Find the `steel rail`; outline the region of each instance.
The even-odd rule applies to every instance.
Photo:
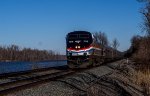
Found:
[[[6,95],[10,93],[15,92],[19,90],[20,90],[32,87],[36,85],[37,85],[48,82],[52,80],[57,80],[55,79],[61,78],[67,75],[74,73],[76,71],[68,70],[61,70],[63,71],[47,74],[34,77],[32,77],[16,81],[9,82],[1,84],[0,85],[1,90],[0,91],[0,96]]]

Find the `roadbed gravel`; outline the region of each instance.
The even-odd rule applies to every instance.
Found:
[[[47,83],[43,84],[30,88],[23,90],[11,94],[5,95],[8,96],[145,96],[142,88],[134,84],[134,74],[135,70],[134,70],[130,61],[128,62],[127,63],[125,59],[116,62],[110,63],[94,68],[81,72],[76,73],[73,75],[55,81],[51,81]]]

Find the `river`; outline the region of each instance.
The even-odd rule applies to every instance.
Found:
[[[50,61],[33,62],[17,62],[19,61],[13,62],[0,62],[0,74],[5,73],[15,72],[22,71],[30,70],[40,68],[54,67],[59,66],[67,65],[67,61],[65,60],[52,60]]]

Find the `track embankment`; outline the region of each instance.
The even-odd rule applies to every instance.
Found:
[[[101,66],[87,70],[86,70],[82,72],[78,72],[70,76],[68,76],[62,79],[58,79],[54,81],[51,81],[47,83],[39,85],[35,87],[30,88],[17,92],[7,95],[8,96],[144,96],[143,89],[135,84],[134,82],[135,77],[134,75],[135,71],[131,63],[133,62],[126,62],[126,60],[121,60],[116,62],[105,64]]]

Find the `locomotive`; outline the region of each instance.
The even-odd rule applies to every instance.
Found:
[[[90,66],[96,66],[107,61],[109,61],[113,59],[119,58],[120,53],[118,52],[120,51],[115,51],[115,55],[112,53],[114,52],[113,48],[107,46],[103,46],[97,43],[95,37],[94,39],[94,35],[87,31],[74,31],[69,33],[68,33],[66,37],[66,49],[67,63],[70,69],[71,68],[86,68]]]

